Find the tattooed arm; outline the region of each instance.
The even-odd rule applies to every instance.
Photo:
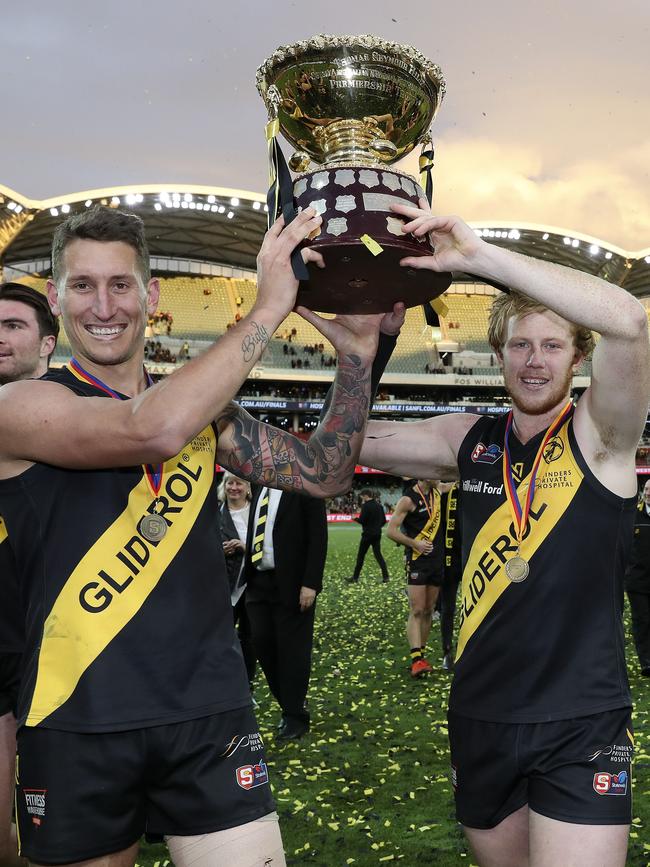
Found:
[[[258,421],[233,402],[216,419],[218,434],[217,460],[235,474],[252,482],[318,497],[332,497],[349,489],[363,438],[369,406],[371,359],[363,359],[357,354],[345,354],[339,361],[329,409],[309,439],[304,441],[288,432]]]

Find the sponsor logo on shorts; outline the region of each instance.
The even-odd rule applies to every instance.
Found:
[[[241,736],[236,734],[227,744],[224,752],[220,753],[220,757],[229,757],[235,754],[239,748],[249,748],[250,752],[255,752],[263,749],[263,742],[260,734],[257,732]]]
[[[477,443],[472,452],[471,457],[472,462],[477,463],[494,464],[503,456],[503,450],[498,446],[500,445],[494,443],[487,447],[481,442]]]
[[[47,789],[29,789],[25,788],[23,791],[27,812],[32,818],[33,825],[39,826],[45,817],[46,807],[46,799]]]
[[[247,790],[269,783],[267,765],[263,761],[257,764],[251,764],[242,766],[236,769],[236,777],[238,785],[242,788]]]
[[[597,750],[587,758],[589,762],[594,761],[601,756],[606,757],[612,762],[619,763],[630,763],[633,756],[633,747],[631,744],[619,745],[613,744]]]
[[[621,771],[617,774],[611,774],[607,772],[597,772],[594,774],[593,785],[594,790],[600,795],[627,795],[628,781],[629,777],[627,771]]]
[[[455,765],[451,765],[451,772],[450,777],[452,786],[455,791],[458,787],[458,779],[457,768]]]

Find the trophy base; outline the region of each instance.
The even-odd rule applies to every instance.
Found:
[[[321,243],[317,241],[307,245],[322,254],[326,267],[322,269],[312,263],[308,265],[310,279],[300,284],[296,303],[318,312],[353,314],[389,312],[396,302],[403,301],[407,308],[423,304],[442,294],[452,282],[452,273],[443,273],[404,267],[398,263],[407,255],[429,255],[430,251],[405,251],[403,246],[383,246],[383,251],[374,257],[360,241],[348,243]]]
[[[320,234],[302,245],[322,253],[325,269],[309,264],[310,279],[300,283],[297,303],[316,311],[330,313],[376,313],[390,311],[396,301],[403,301],[408,308],[422,304],[442,294],[451,285],[451,274],[403,267],[399,263],[401,259],[411,256],[432,256],[433,249],[427,236],[416,238],[401,231],[406,218],[392,210],[391,205],[398,204],[419,207],[419,199],[425,195],[419,185],[408,175],[391,170],[349,166],[345,168],[325,168],[301,175],[294,183],[295,204],[302,209],[313,207],[323,218]]]

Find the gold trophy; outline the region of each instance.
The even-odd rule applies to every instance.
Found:
[[[416,239],[401,232],[405,219],[391,210],[391,203],[418,205],[425,192],[413,176],[386,168],[422,144],[420,164],[427,197],[431,198],[431,168],[433,160],[430,126],[446,90],[441,69],[414,48],[370,36],[319,36],[277,49],[257,70],[257,86],[268,110],[267,136],[272,167],[269,200],[269,222],[283,209],[315,208],[323,218],[320,234],[304,243],[323,254],[326,269],[309,266],[308,279],[301,279],[297,302],[317,311],[355,313],[388,311],[397,300],[414,307],[440,295],[451,284],[451,274],[400,267],[399,262],[403,257],[432,255],[433,250],[428,237]],[[298,177],[291,179],[276,141],[279,130],[296,150],[288,162]]]

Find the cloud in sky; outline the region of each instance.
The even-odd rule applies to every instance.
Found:
[[[545,167],[543,154],[532,145],[512,144],[450,134],[438,140],[435,174],[435,210],[440,213],[455,212],[470,220],[483,221],[487,220],[538,223],[570,229],[594,236],[632,251],[650,247],[650,211],[647,198],[650,161],[650,139],[619,152],[615,163],[608,160],[606,151],[601,157],[578,157],[551,170]],[[417,172],[415,160],[411,158],[403,164],[408,171]]]

